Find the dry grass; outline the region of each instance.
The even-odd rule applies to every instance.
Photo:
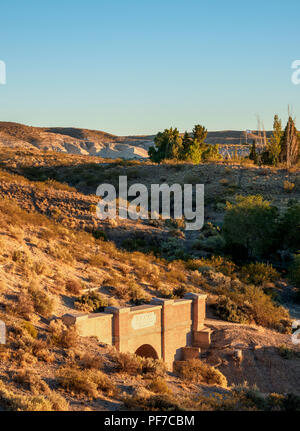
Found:
[[[60,370],[57,376],[59,384],[67,391],[73,393],[80,395],[85,395],[88,397],[93,399],[99,397],[99,391],[102,391],[109,395],[116,395],[117,389],[107,375],[102,372],[98,370],[82,370],[75,368],[67,368],[67,367]]]
[[[164,375],[166,370],[165,365],[161,360],[155,360],[151,358],[146,358],[140,357],[134,354],[114,351],[111,356],[115,364],[116,371],[126,373],[131,375],[144,374],[150,374],[159,376]]]
[[[175,368],[176,372],[179,376],[185,380],[192,382],[199,383],[205,383],[211,385],[216,385],[221,386],[227,388],[227,380],[225,376],[218,370],[202,361],[197,359],[192,359],[194,360],[176,362]]]

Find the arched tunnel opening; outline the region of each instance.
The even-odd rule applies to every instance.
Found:
[[[137,349],[135,353],[137,355],[145,358],[149,358],[158,359],[158,355],[156,351],[152,346],[148,344],[144,344]]]

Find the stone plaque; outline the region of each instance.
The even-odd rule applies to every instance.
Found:
[[[1,320],[0,321],[0,344],[6,344],[6,327],[5,323]]]
[[[153,312],[147,312],[149,313],[138,314],[133,317],[131,324],[132,324],[132,328],[136,330],[136,329],[140,329],[150,327],[155,325],[156,321],[156,314]]]

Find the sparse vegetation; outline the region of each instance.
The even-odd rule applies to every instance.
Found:
[[[218,370],[202,361],[197,359],[193,359],[193,360],[177,362],[176,365],[176,371],[180,377],[186,380],[198,383],[215,384],[223,387],[227,387],[227,380],[225,376]]]
[[[146,303],[154,296],[175,299],[183,298],[186,292],[207,293],[209,305],[222,320],[215,323],[222,326],[225,340],[230,327],[235,328],[235,335],[246,344],[246,353],[252,351],[249,342],[262,343],[261,334],[270,337],[270,345],[258,349],[256,361],[267,376],[269,364],[268,351],[272,350],[278,361],[283,361],[285,370],[292,369],[299,353],[289,345],[291,326],[286,303],[280,304],[286,289],[295,292],[299,284],[297,274],[299,244],[299,195],[297,167],[289,171],[244,164],[237,156],[236,161],[217,161],[212,154],[205,156],[202,152],[200,165],[184,160],[161,161],[159,166],[146,162],[91,160],[79,155],[9,151],[0,155],[0,226],[1,232],[0,319],[7,321],[7,346],[0,346],[0,356],[3,370],[10,369],[10,373],[0,373],[0,406],[6,409],[35,410],[74,410],[81,403],[88,409],[102,408],[101,401],[103,395],[120,404],[120,408],[153,410],[285,410],[298,408],[298,392],[291,372],[285,376],[289,391],[297,394],[268,394],[268,387],[262,392],[253,389],[228,387],[224,394],[218,395],[214,386],[226,386],[225,374],[236,368],[227,352],[227,371],[209,366],[209,350],[207,361],[185,362],[177,377],[168,373],[162,362],[112,350],[95,339],[82,339],[73,327],[67,328],[57,317],[66,312],[98,312],[108,305],[138,305]],[[132,223],[128,221],[99,222],[95,214],[95,185],[104,180],[114,181],[121,174],[128,174],[129,182],[137,179],[148,186],[154,177],[163,182],[206,183],[207,223],[197,236],[184,233],[184,220],[178,220]],[[186,134],[181,138],[186,148],[193,148],[194,135]],[[285,180],[295,185],[288,196],[283,186]],[[212,396],[198,395],[203,386]],[[250,323],[252,332],[244,334]],[[260,377],[260,384],[264,385],[264,377]]]

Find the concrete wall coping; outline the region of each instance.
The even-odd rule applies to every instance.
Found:
[[[89,319],[100,318],[107,318],[111,319],[113,318],[113,314],[112,314],[101,312],[102,313],[97,313],[89,314],[88,317]]]
[[[132,313],[136,313],[140,312],[149,311],[153,309],[154,309],[158,310],[162,308],[162,305],[157,305],[148,304],[144,305],[136,306],[130,308],[130,312]]]
[[[108,306],[107,308],[106,306],[104,312],[107,313],[118,314],[129,313],[130,309],[130,307],[120,307]]]
[[[184,294],[184,298],[189,299],[198,299],[196,298],[206,299],[207,297],[207,295],[205,294],[200,294],[191,292]]]
[[[191,303],[192,301],[192,299],[188,299],[184,298],[182,299],[178,299],[174,300],[174,305],[182,305],[184,303]]]
[[[78,313],[80,312],[76,313],[76,312],[74,313],[67,313],[62,316],[63,317],[71,317],[77,319],[81,319],[85,318],[83,319],[89,318],[89,314],[87,313]]]
[[[154,303],[161,304],[172,304],[174,303],[174,299],[161,298],[153,297],[151,301],[152,304],[156,304]]]

